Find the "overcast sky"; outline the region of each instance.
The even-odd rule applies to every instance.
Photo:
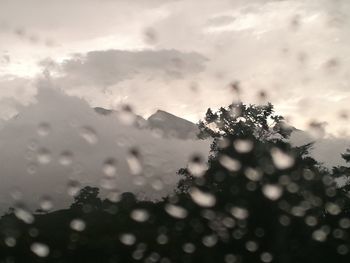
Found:
[[[19,104],[35,103],[37,79],[44,76],[51,78],[51,83],[69,94],[85,99],[93,106],[116,108],[121,103],[131,104],[137,113],[147,116],[159,108],[194,121],[198,120],[208,107],[216,107],[228,104],[237,97],[230,87],[230,83],[239,81],[241,89],[240,98],[247,102],[260,102],[259,93],[264,92],[280,113],[288,117],[290,122],[297,127],[305,128],[310,121],[325,122],[326,130],[337,136],[344,136],[350,133],[346,112],[350,113],[350,17],[350,2],[346,0],[228,0],[45,0],[0,0],[0,117],[5,118],[14,113]]]

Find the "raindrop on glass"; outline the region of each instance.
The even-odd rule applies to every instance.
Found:
[[[266,197],[271,200],[273,201],[278,200],[281,196],[283,192],[283,188],[280,185],[276,184],[266,184],[262,187],[262,191],[265,196]]]
[[[235,149],[238,153],[249,153],[253,148],[253,142],[250,140],[236,139],[233,144]]]
[[[75,180],[71,180],[68,182],[67,189],[67,193],[71,196],[76,196],[79,192],[81,188],[81,186],[79,182]]]
[[[139,222],[144,222],[148,220],[149,218],[149,214],[147,210],[143,209],[136,209],[131,212],[131,218],[136,221]]]
[[[109,177],[113,177],[115,176],[117,171],[116,160],[112,158],[110,158],[106,160],[103,165],[103,171],[105,175]]]
[[[129,153],[128,158],[127,156],[127,161],[130,171],[133,175],[139,175],[141,174],[143,169],[142,166],[140,159],[140,155],[138,151],[136,149],[132,149]]]
[[[187,210],[179,206],[171,204],[167,204],[165,207],[165,211],[171,216],[175,218],[181,219],[186,218],[188,214]]]
[[[53,208],[53,204],[52,200],[49,196],[45,196],[41,198],[40,203],[40,208],[44,211],[49,211]]]
[[[134,244],[135,244],[136,240],[136,239],[135,235],[127,233],[120,235],[119,240],[125,245],[130,246]]]
[[[32,244],[30,248],[31,248],[31,251],[39,257],[47,257],[49,255],[50,251],[49,247],[45,244],[37,242],[36,242]]]
[[[195,177],[199,177],[203,176],[207,168],[207,166],[202,157],[200,156],[193,156],[188,164],[188,169],[191,174]]]
[[[96,133],[94,129],[86,126],[87,127],[82,127],[80,130],[80,136],[87,142],[92,145],[96,144],[98,142],[98,138]]]
[[[241,163],[237,160],[230,157],[226,155],[221,155],[219,159],[220,164],[228,170],[232,172],[237,171],[241,168]]]
[[[59,159],[59,163],[63,166],[68,166],[72,164],[73,160],[73,153],[70,151],[63,151],[60,155]]]
[[[216,203],[216,199],[214,195],[210,193],[204,192],[202,191],[197,188],[192,188],[190,191],[190,196],[191,196],[193,201],[198,205],[204,207],[213,207]]]
[[[51,162],[51,153],[48,149],[42,148],[38,150],[38,152],[37,159],[39,163],[43,164],[47,164]]]
[[[50,124],[45,122],[41,123],[38,126],[38,130],[37,130],[39,135],[44,137],[48,135],[50,133],[51,129]]]
[[[274,163],[275,167],[281,170],[284,170],[292,167],[293,166],[295,161],[293,157],[290,155],[277,148],[273,148],[271,151],[272,158]]]
[[[73,219],[70,223],[70,228],[76,231],[80,232],[85,230],[86,226],[86,225],[84,221],[80,219]]]

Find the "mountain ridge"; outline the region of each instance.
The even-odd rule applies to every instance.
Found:
[[[141,129],[146,129],[151,130],[163,137],[168,138],[175,138],[185,140],[192,140],[197,139],[197,135],[199,131],[196,124],[166,111],[159,109],[151,115],[146,119],[139,115],[134,114],[134,125]],[[103,107],[95,107],[94,109],[96,113],[104,116],[108,116],[114,114],[118,114],[119,112],[115,110],[102,108]]]

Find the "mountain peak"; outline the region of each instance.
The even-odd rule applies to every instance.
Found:
[[[197,128],[196,124],[172,114],[162,110],[158,110],[147,119],[147,121],[151,129],[154,129],[162,131],[164,135],[170,137],[174,137],[184,139],[195,139],[198,132],[198,128]]]
[[[197,125],[189,121],[170,113],[163,110],[158,110],[153,114],[146,120],[140,116],[136,115],[135,126],[141,129],[149,129],[154,130],[159,132],[160,131],[163,137],[169,137],[181,139],[196,139],[198,131]],[[116,111],[99,107],[94,108],[95,112],[101,115],[107,116],[112,114]]]

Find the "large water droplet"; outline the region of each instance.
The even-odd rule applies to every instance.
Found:
[[[216,203],[216,199],[214,195],[210,193],[207,193],[202,191],[197,188],[193,188],[190,190],[190,194],[194,202],[198,205],[204,207],[213,207]]]
[[[147,210],[143,209],[136,209],[131,212],[131,218],[136,221],[139,222],[144,222],[148,220],[150,215],[149,214]]]
[[[262,177],[262,172],[256,169],[248,167],[249,168],[246,168],[244,172],[246,177],[250,180],[253,181],[259,181]]]
[[[72,164],[73,160],[73,153],[70,151],[64,151],[60,154],[59,163],[64,166],[68,166]]]
[[[70,228],[76,231],[80,232],[85,230],[86,226],[86,225],[84,221],[80,219],[73,219],[70,223]]]
[[[103,165],[103,171],[106,176],[110,177],[114,177],[116,175],[117,169],[116,164],[116,160],[112,158],[110,158],[106,160]]]
[[[34,217],[31,212],[24,207],[22,206],[18,206],[15,210],[14,212],[16,217],[21,220],[27,224],[32,224],[34,221],[35,220]]]
[[[312,234],[312,238],[317,241],[322,242],[326,241],[327,237],[327,233],[322,229],[317,229],[319,230],[315,230]]]
[[[228,170],[232,172],[237,171],[241,168],[241,163],[237,160],[230,157],[226,155],[221,155],[219,159],[220,164]]]
[[[186,218],[188,214],[187,210],[179,206],[171,204],[167,204],[165,207],[165,211],[171,216],[175,218],[181,219]]]
[[[79,192],[81,188],[81,186],[79,182],[75,180],[71,180],[68,182],[67,189],[67,193],[71,196],[76,196]]]
[[[38,162],[42,164],[46,164],[50,163],[51,159],[51,153],[48,149],[44,148],[42,148],[38,150],[38,153],[37,158]]]
[[[43,136],[47,136],[50,133],[51,129],[50,124],[46,122],[43,122],[39,124],[38,127],[38,133],[39,135],[45,137]]]
[[[274,201],[279,199],[281,196],[283,192],[283,188],[279,185],[277,184],[266,184],[262,187],[262,191],[265,196],[269,199]]]
[[[243,220],[247,218],[248,218],[249,214],[248,210],[244,208],[240,207],[235,207],[231,208],[231,213],[234,217],[238,219]]]
[[[253,142],[250,140],[236,139],[233,143],[235,150],[239,153],[246,153],[250,152],[253,148]]]
[[[37,242],[35,243],[33,243],[30,248],[31,248],[31,251],[39,257],[47,257],[49,255],[50,251],[49,247],[45,244]]]
[[[195,177],[199,177],[203,176],[206,170],[207,170],[207,166],[204,160],[201,156],[193,156],[188,164],[188,169],[191,174]]]
[[[202,243],[207,247],[211,247],[215,246],[218,241],[218,237],[215,235],[207,235],[209,236],[204,236],[202,239]]]
[[[16,245],[17,241],[14,237],[6,237],[4,241],[6,245],[6,246],[10,247],[14,247]]]
[[[293,166],[295,161],[293,157],[277,148],[273,148],[271,151],[272,158],[275,166],[279,169],[282,170],[290,168]]]
[[[127,158],[127,161],[130,171],[133,175],[139,175],[141,174],[143,169],[142,166],[140,159],[140,157],[139,153],[136,149],[132,149],[129,154]]]
[[[135,235],[127,233],[120,235],[119,240],[125,245],[131,246],[132,245],[136,242],[136,238]]]
[[[53,204],[52,200],[49,196],[45,196],[41,198],[40,203],[40,208],[44,211],[48,211],[52,209],[53,208]]]
[[[134,124],[136,119],[136,115],[134,114],[132,109],[130,105],[123,105],[117,115],[118,118],[123,124],[128,125],[132,125]]]

